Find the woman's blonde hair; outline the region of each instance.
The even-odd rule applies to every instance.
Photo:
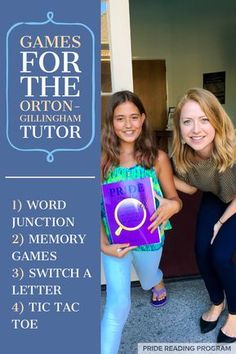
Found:
[[[233,124],[229,117],[214,94],[207,90],[200,88],[190,88],[180,100],[177,105],[174,114],[173,144],[172,147],[172,155],[175,161],[175,166],[178,173],[185,174],[193,165],[195,160],[194,151],[189,145],[182,143],[181,131],[180,130],[180,119],[181,111],[185,103],[191,100],[197,102],[209,120],[209,121],[215,130],[215,136],[213,144],[212,158],[219,172],[224,172],[227,168],[232,166],[235,162],[236,156],[235,133]]]

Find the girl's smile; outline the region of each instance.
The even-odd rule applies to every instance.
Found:
[[[130,143],[134,143],[141,133],[143,123],[146,115],[140,113],[137,107],[130,101],[125,102],[120,104],[115,108],[114,112],[113,121],[114,131],[117,136],[121,142]]]

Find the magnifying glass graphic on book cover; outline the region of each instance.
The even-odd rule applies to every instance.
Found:
[[[134,231],[139,229],[144,223],[146,219],[147,215],[146,209],[142,202],[134,198],[127,198],[122,200],[117,204],[117,205],[114,212],[114,216],[115,220],[118,225],[119,226],[115,232],[115,236],[120,236],[122,230],[130,231]]]

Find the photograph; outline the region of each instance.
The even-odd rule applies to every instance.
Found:
[[[106,194],[102,194],[101,211],[101,258],[102,262],[101,287],[102,304],[101,341],[101,354],[140,354],[181,352],[185,354],[213,352],[227,353],[227,344],[234,353],[236,338],[236,265],[235,261],[236,243],[234,235],[236,203],[235,126],[236,122],[235,89],[235,66],[236,48],[233,40],[236,28],[236,3],[232,0],[226,2],[209,0],[191,1],[134,0],[124,1],[107,0],[102,2],[101,25],[101,78],[102,120],[101,145],[101,173],[102,187]],[[152,180],[156,208],[145,231],[141,222],[145,215],[140,202],[140,194],[132,181],[146,181],[147,177]],[[159,228],[162,242],[148,241],[148,232]],[[142,245],[135,239],[141,231],[147,239],[146,244]],[[122,208],[117,204],[122,199]],[[140,225],[139,230],[132,229]]]

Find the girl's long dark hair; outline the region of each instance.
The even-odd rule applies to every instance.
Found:
[[[102,157],[101,166],[102,178],[104,179],[107,175],[111,168],[119,165],[120,153],[120,144],[119,140],[114,131],[113,120],[114,110],[118,105],[128,101],[133,103],[138,109],[141,114],[146,114],[144,107],[141,101],[137,95],[131,92],[126,90],[127,91],[120,91],[113,94],[110,98],[108,105],[103,128],[102,131]],[[153,167],[155,160],[157,156],[157,149],[155,146],[154,141],[147,117],[146,118],[143,124],[141,133],[135,143],[134,151],[135,155],[136,162],[146,168],[150,168]]]

